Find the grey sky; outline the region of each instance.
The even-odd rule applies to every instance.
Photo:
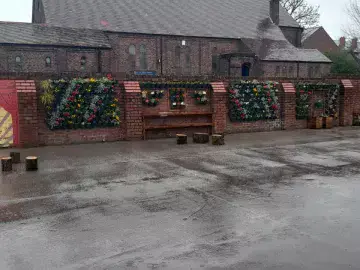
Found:
[[[342,34],[342,30],[346,25],[347,21],[343,19],[346,18],[345,7],[348,0],[308,0],[308,2],[313,4],[320,5],[321,19],[320,23],[326,30],[334,39],[338,39]],[[31,22],[32,0],[13,0],[9,1],[1,0],[0,1],[4,3],[0,3],[0,21],[12,21]]]

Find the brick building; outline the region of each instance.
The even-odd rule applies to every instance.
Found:
[[[228,0],[180,0],[176,1],[160,0],[156,1],[144,0],[61,0],[33,0],[33,16],[31,24],[19,23],[0,23],[0,72],[41,72],[45,73],[88,72],[123,74],[182,75],[202,76],[213,75],[229,75],[285,77],[320,77],[329,73],[331,61],[316,49],[301,49],[301,36],[303,30],[280,5],[278,0]]]
[[[314,28],[309,28],[305,30],[304,30],[302,38],[302,47],[306,49],[317,49],[323,53],[330,52],[338,52],[340,51],[339,47],[335,42],[329,35],[323,27],[312,27]]]

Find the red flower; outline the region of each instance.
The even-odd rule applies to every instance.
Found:
[[[104,91],[105,93],[108,92],[108,88],[104,88]]]
[[[269,98],[271,94],[269,93],[271,92],[267,92],[266,94]]]
[[[241,118],[244,119],[245,119],[246,115],[245,114],[241,114]]]
[[[300,93],[303,94],[304,92],[304,90],[300,90]]]
[[[236,99],[235,102],[237,104],[241,103],[239,101],[239,100]]]
[[[277,110],[278,108],[279,107],[275,104],[274,104],[271,106],[273,110]]]
[[[66,112],[62,115],[64,115],[64,117],[69,117],[70,115],[70,113]]]
[[[268,100],[269,104],[272,100],[270,97]]]
[[[308,95],[311,95],[313,93],[310,91],[309,90]]]
[[[59,121],[56,121],[55,124],[58,125],[60,124]]]
[[[147,99],[144,101],[147,103],[149,103],[149,100]]]
[[[228,91],[232,94],[233,94],[237,93],[233,90]]]
[[[107,78],[108,80],[112,80],[113,79],[111,73],[109,73],[108,75],[107,73]]]

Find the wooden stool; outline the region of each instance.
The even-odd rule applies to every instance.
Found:
[[[187,144],[187,135],[183,134],[178,134],[176,135],[177,139],[177,144]]]
[[[212,145],[224,145],[225,143],[224,139],[224,135],[219,134],[216,134],[212,135]]]
[[[13,164],[17,164],[21,162],[21,159],[20,152],[10,152],[10,156],[12,159]]]
[[[205,133],[194,133],[193,136],[193,142],[196,143],[202,143],[200,144],[208,143],[209,141],[209,134]]]
[[[12,171],[12,158],[10,157],[3,157],[2,159],[1,157],[2,171],[6,172],[8,171]]]
[[[30,157],[26,157],[26,171],[34,171],[38,170],[38,158],[34,156],[28,156]]]

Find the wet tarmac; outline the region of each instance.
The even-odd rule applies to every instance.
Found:
[[[316,131],[312,130],[233,135],[226,137],[227,145],[219,147],[191,144],[178,147],[172,139],[141,142],[126,142],[31,149],[22,150],[22,156],[39,155],[40,171],[25,173],[24,164],[14,166],[14,172],[0,174],[0,270],[82,269],[246,269],[312,269],[327,270],[360,269],[360,129],[337,129],[329,131]],[[7,154],[9,150],[0,150],[1,155]]]

